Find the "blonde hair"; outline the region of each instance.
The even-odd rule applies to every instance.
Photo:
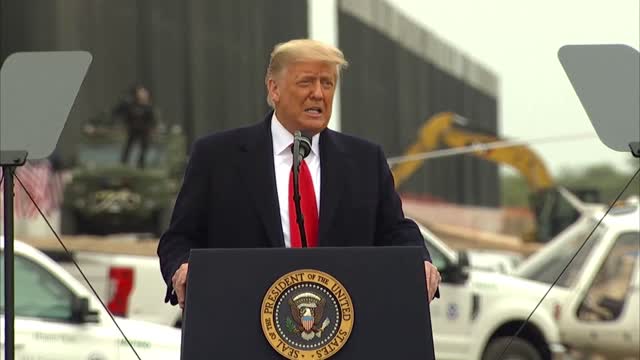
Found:
[[[280,43],[275,46],[270,56],[270,60],[265,77],[265,83],[268,92],[268,83],[269,79],[278,75],[289,65],[296,62],[307,61],[317,61],[335,64],[337,77],[339,79],[341,70],[345,69],[349,65],[341,50],[335,47],[316,40],[308,39],[295,39],[284,43]],[[268,93],[267,95],[267,101],[270,106],[275,107]]]

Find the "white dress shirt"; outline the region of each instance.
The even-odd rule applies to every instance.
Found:
[[[292,134],[287,131],[277,118],[274,111],[271,122],[271,128],[273,147],[274,165],[276,182],[276,186],[285,246],[291,248],[291,242],[289,218],[289,179],[293,161],[293,156],[290,147],[293,143],[294,138]],[[319,140],[319,134],[312,136],[312,144],[311,151],[305,160],[311,174],[319,215],[320,203],[320,163]]]

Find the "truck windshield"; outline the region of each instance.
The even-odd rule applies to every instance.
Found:
[[[595,222],[577,231],[565,240],[563,246],[559,247],[538,262],[519,273],[519,276],[535,281],[552,284],[584,242],[595,225]],[[601,224],[598,228],[592,235],[559,279],[556,285],[563,287],[572,287],[577,277],[589,256],[592,251],[601,240],[603,235],[606,231],[605,226]]]

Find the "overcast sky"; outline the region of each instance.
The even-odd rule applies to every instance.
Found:
[[[548,0],[526,1],[502,0],[386,0],[411,18],[494,72],[500,79],[499,127],[504,136],[520,139],[528,139],[584,133],[595,133],[557,58],[557,49],[566,44],[616,43],[628,45],[636,49],[640,48],[640,0]],[[629,169],[629,154],[614,152],[595,139],[535,145],[534,149],[542,156],[552,172],[557,173],[562,168],[577,168],[593,163],[611,162],[625,169]]]

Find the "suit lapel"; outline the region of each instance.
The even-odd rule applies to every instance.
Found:
[[[346,154],[332,130],[327,129],[320,135],[320,143],[321,181],[319,225],[319,244],[322,246],[329,246],[333,243],[329,237],[333,217],[342,197],[342,193],[344,188],[344,175],[347,169],[347,165]]]
[[[270,125],[272,112],[270,112],[262,123],[251,128],[251,132],[246,141],[240,148],[242,160],[238,165],[242,173],[242,178],[246,180],[248,190],[258,211],[260,217],[263,222],[271,247],[284,247],[284,238],[282,230],[278,200],[277,196],[273,155],[273,149]]]

